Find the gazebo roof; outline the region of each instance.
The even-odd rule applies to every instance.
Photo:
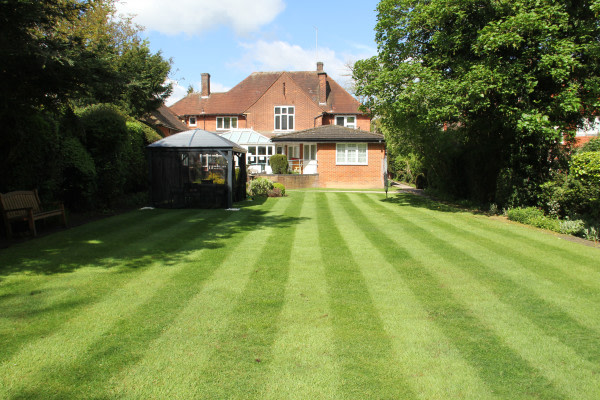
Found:
[[[195,149],[232,150],[239,153],[245,153],[248,151],[235,143],[215,133],[199,129],[194,130],[189,130],[169,136],[147,146],[154,149],[159,148],[176,148]]]
[[[220,136],[227,139],[239,144],[272,144],[269,138],[257,132],[252,129],[242,129],[238,130],[234,130],[223,133]]]

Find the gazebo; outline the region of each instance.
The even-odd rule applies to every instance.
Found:
[[[169,136],[148,146],[151,190],[151,199],[154,206],[172,208],[231,208],[234,201],[242,201],[246,195],[246,149],[212,132],[196,129]],[[236,174],[234,157],[237,157],[238,172]]]

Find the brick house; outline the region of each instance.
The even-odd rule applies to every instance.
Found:
[[[323,71],[323,63],[318,62],[316,71],[286,72],[257,72],[253,73],[229,91],[222,93],[211,93],[210,88],[210,74],[206,73],[202,74],[201,92],[190,94],[171,106],[171,110],[191,128],[198,128],[210,131],[223,132],[233,129],[252,129],[268,136],[275,134],[307,129],[323,125],[338,124],[368,131],[370,127],[370,117],[359,109],[360,103]]]
[[[253,130],[271,139],[275,146],[276,154],[286,154],[293,170],[301,174],[318,175],[315,179],[320,187],[379,187],[383,185],[382,170],[385,157],[385,148],[383,136],[369,132],[371,123],[369,115],[360,110],[360,103],[324,71],[322,62],[318,62],[316,71],[282,72],[257,72],[253,73],[226,93],[211,93],[210,88],[210,74],[202,74],[201,92],[190,94],[171,106],[171,110],[191,129],[195,128],[224,133],[233,130]],[[253,159],[260,161],[260,154],[253,154],[249,145],[248,150],[248,165],[252,168]],[[342,151],[348,158],[342,160]]]
[[[276,144],[276,153],[299,156],[290,158],[292,168],[303,174],[312,174],[317,175],[314,186],[329,188],[381,188],[384,184],[383,175],[386,170],[385,145],[384,135],[336,125],[325,125],[301,131],[283,134],[272,137],[271,141]]]

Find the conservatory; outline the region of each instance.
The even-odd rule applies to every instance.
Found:
[[[246,150],[238,145],[212,132],[196,129],[175,134],[160,140],[148,146],[151,190],[151,199],[154,206],[172,208],[231,208],[233,202],[244,200],[246,193]],[[240,168],[235,168],[236,163]]]

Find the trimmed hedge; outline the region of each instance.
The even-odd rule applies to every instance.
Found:
[[[269,163],[271,167],[274,174],[285,174],[289,173],[288,168],[289,168],[288,161],[286,156],[282,154],[276,154],[278,155],[273,155],[270,159]]]

